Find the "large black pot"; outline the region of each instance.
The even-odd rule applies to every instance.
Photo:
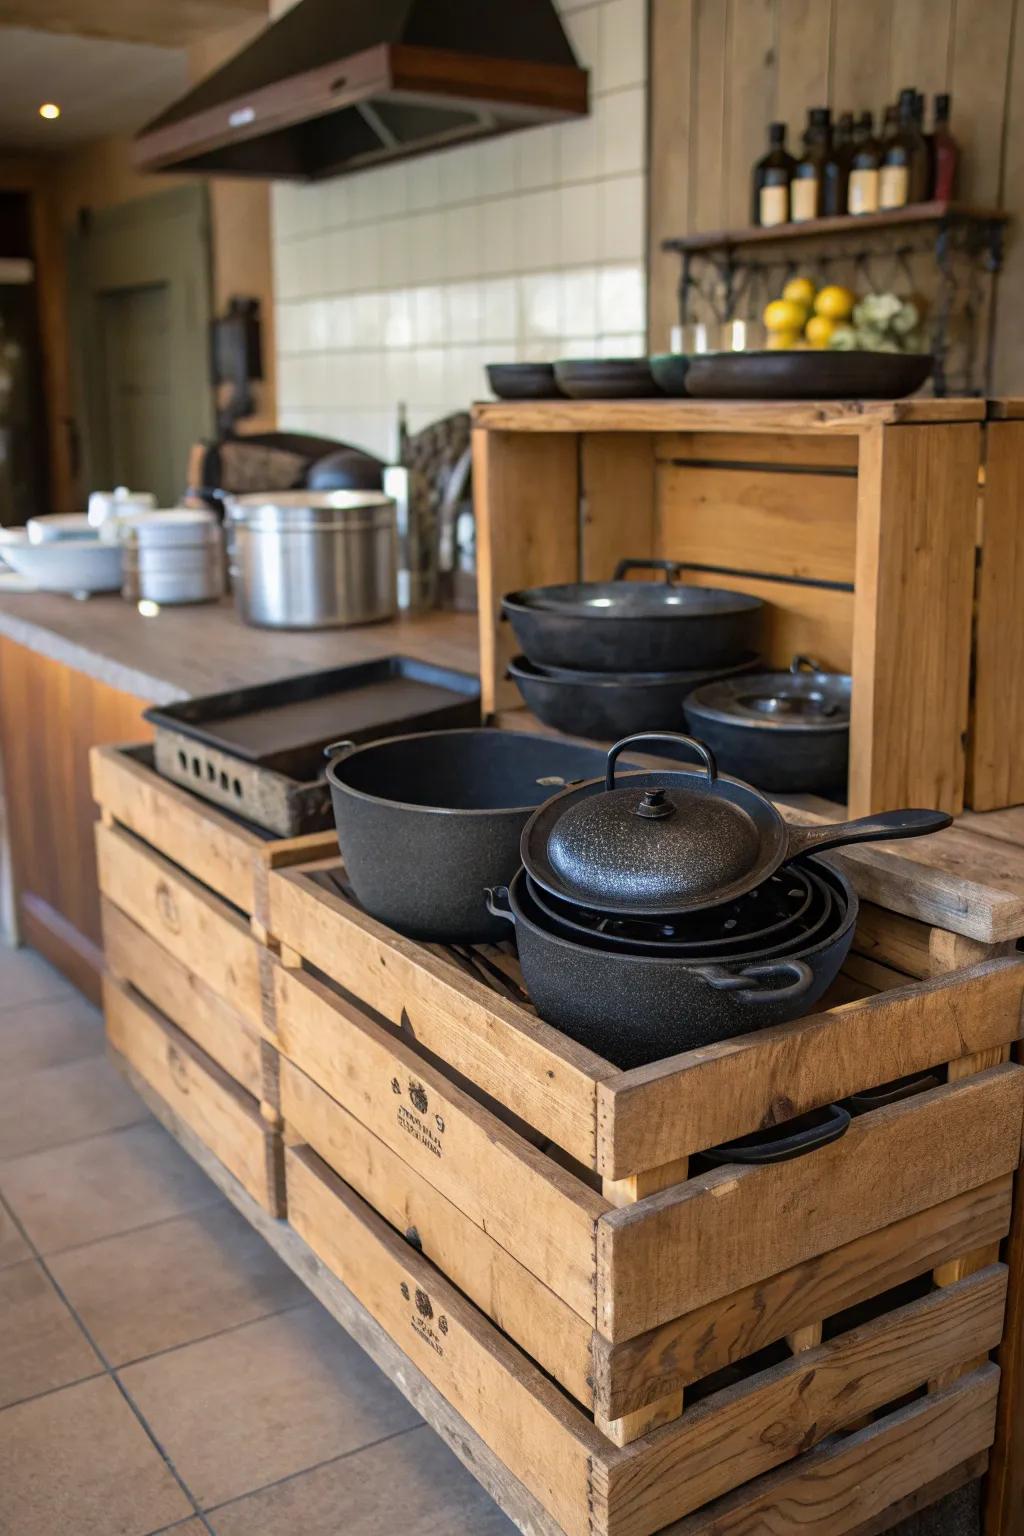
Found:
[[[507,594],[502,605],[525,655],[535,665],[614,673],[671,672],[728,669],[758,648],[763,602],[743,593],[673,583],[671,578],[686,568],[676,562],[657,560],[626,560],[619,563],[612,582],[585,582],[527,589]],[[636,568],[664,572],[665,581],[625,581],[626,573]]]
[[[353,747],[345,742],[331,749],[327,772],[340,848],[355,897],[367,912],[407,936],[436,942],[473,943],[507,937],[507,926],[487,912],[484,888],[509,882],[518,867],[520,834],[533,809],[567,783],[602,772],[605,753],[532,734],[485,729],[459,729],[407,735]]]
[[[514,923],[524,983],[542,1018],[624,1070],[764,1027],[783,1023],[812,1009],[837,975],[851,946],[858,905],[854,890],[839,872],[816,860],[814,864],[834,894],[837,919],[826,935],[783,959],[746,962],[733,968],[690,960],[635,955],[569,940],[550,931],[527,889],[525,870],[520,870],[506,892],[494,891],[488,898],[492,912]]]

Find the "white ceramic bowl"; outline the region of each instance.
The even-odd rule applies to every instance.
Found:
[[[56,539],[34,544],[30,541],[3,543],[3,557],[12,568],[41,590],[73,594],[77,596],[120,590],[122,578],[122,553],[120,545],[105,543],[94,537],[92,542]]]
[[[36,517],[27,520],[26,529],[29,541],[33,544],[61,541],[78,541],[83,540],[96,541],[96,530],[90,525],[87,515],[83,513],[55,514]]]

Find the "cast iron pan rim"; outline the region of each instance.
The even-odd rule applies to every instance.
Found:
[[[518,740],[536,742],[550,739],[538,733],[509,731],[482,726],[409,733],[359,744],[354,751],[337,755],[327,763],[326,776],[332,786],[352,797],[374,805],[402,810],[423,812],[433,815],[468,817],[488,817],[529,814],[539,808],[536,803],[523,806],[500,806],[485,808],[465,808],[428,805],[418,802],[407,802],[372,794],[349,785],[337,774],[337,767],[351,761],[360,753],[395,744],[442,734],[447,738],[485,735],[491,739],[498,737],[514,737]],[[552,745],[569,745],[586,750],[586,744],[558,742]]]
[[[741,715],[703,703],[696,695],[705,690],[703,685],[683,699],[683,708],[699,722],[706,721],[750,731],[768,731],[778,734],[811,735],[847,734],[850,729],[850,716],[846,715],[840,719],[819,723],[813,721],[776,718],[767,715],[762,718]]]
[[[850,674],[819,672],[811,673],[768,672],[719,677],[702,684],[687,696],[683,706],[700,719],[753,730],[817,734],[848,732],[850,725],[848,698],[852,682]],[[839,695],[838,702],[847,704],[847,713],[842,719],[819,722],[741,715],[706,699],[707,695],[721,694],[728,699],[743,693],[763,691],[765,696],[787,689],[800,693],[799,687],[794,690],[794,682],[798,677],[809,686],[820,680],[818,686],[822,692],[834,691]],[[834,682],[840,683],[838,689],[834,688]]]
[[[529,601],[531,594],[549,590],[543,587],[520,589],[503,596],[502,609],[530,615],[543,615],[568,620],[602,621],[606,623],[664,621],[680,623],[692,618],[718,617],[758,611],[764,607],[764,600],[719,588],[699,588],[686,583],[677,583],[677,587],[691,585],[691,590],[697,590],[711,594],[720,593],[734,598],[733,603],[714,603],[702,610],[698,605],[692,610],[670,609],[663,611],[654,608],[649,612],[616,613],[584,606],[559,608],[546,607]],[[554,586],[613,585],[611,581],[596,583],[570,582],[549,584]],[[661,582],[629,583],[622,581],[623,586],[651,585],[660,590],[672,590]]]
[[[521,866],[508,887],[510,904],[517,924],[521,923],[546,940],[576,953],[597,954],[607,957],[657,966],[680,966],[690,969],[711,964],[720,964],[727,969],[730,964],[729,957],[718,961],[706,954],[692,959],[675,956],[640,955],[575,942],[543,926],[523,911],[519,893],[524,889],[527,871]],[[845,875],[832,865],[824,865],[834,885],[838,885],[847,903],[845,916],[841,924],[808,948],[785,956],[779,960],[807,960],[843,937],[856,922],[859,911],[859,902],[855,891]],[[756,963],[756,956],[733,962],[738,968]]]
[[[682,691],[694,677],[707,677],[707,673],[717,671],[714,667],[679,673],[659,672],[608,673],[566,668],[548,669],[523,655],[518,655],[508,664],[508,675],[514,678],[522,677],[528,681],[577,688],[581,687],[618,688],[628,687],[633,689],[677,687]],[[753,661],[755,653],[750,653],[749,662]],[[681,691],[681,703],[684,696]]]

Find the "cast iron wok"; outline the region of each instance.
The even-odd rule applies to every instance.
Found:
[[[677,562],[658,560],[624,560],[617,565],[612,582],[584,582],[526,589],[507,594],[502,605],[525,655],[535,665],[599,672],[673,672],[730,668],[758,647],[763,602],[745,594],[718,589],[675,584],[671,578],[685,568]],[[665,581],[626,581],[625,574],[634,568],[665,572]]]
[[[812,1009],[839,972],[851,945],[858,907],[855,893],[840,872],[822,864],[820,872],[832,891],[835,919],[825,934],[785,959],[716,964],[690,960],[635,955],[599,948],[599,944],[575,942],[551,932],[527,888],[525,870],[520,870],[508,888],[488,892],[489,910],[514,924],[524,983],[542,1018],[624,1070],[763,1027],[784,1023]]]
[[[609,749],[605,777],[562,790],[533,813],[522,830],[521,859],[534,883],[555,896],[614,915],[668,916],[718,905],[747,892],[798,856],[854,843],[924,835],[950,826],[951,816],[927,810],[890,811],[845,822],[805,826],[787,823],[770,800],[741,780],[718,774],[712,751],[694,738],[666,733],[638,733]],[[656,743],[698,752],[704,766],[632,772],[616,777],[615,762],[623,749]]]

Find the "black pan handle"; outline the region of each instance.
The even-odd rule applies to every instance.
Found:
[[[508,888],[503,886],[484,889],[486,906],[491,915],[498,918],[502,918],[515,925],[515,916],[511,909],[510,898]]]
[[[799,855],[854,843],[915,837],[940,831],[951,826],[953,818],[949,814],[923,809],[910,809],[876,814],[841,823],[824,824],[819,826],[789,826],[787,830],[788,842],[786,862]]]
[[[323,749],[323,755],[328,762],[332,762],[350,754],[357,746],[356,742],[346,739],[331,743]]]
[[[808,991],[815,977],[810,966],[803,960],[787,959],[748,965],[736,972],[719,965],[696,966],[693,971],[715,989],[734,992],[743,1004],[773,1003],[798,998]],[[789,984],[778,987],[762,984],[786,976],[793,977]]]
[[[787,1136],[766,1137],[760,1141],[747,1137],[706,1150],[699,1156],[715,1164],[741,1163],[760,1165],[784,1162],[810,1153],[840,1139],[851,1125],[851,1115],[843,1105],[834,1104],[827,1107],[823,1118]]]
[[[801,653],[794,656],[791,662],[790,669],[791,674],[798,675],[804,671],[819,674],[826,672],[826,668],[818,661]]]
[[[622,580],[630,570],[648,570],[664,572],[667,585],[672,585],[673,577],[687,568],[684,564],[676,561],[661,559],[623,559],[617,563],[612,579],[616,581]]]
[[[695,738],[680,733],[664,732],[640,732],[622,739],[611,747],[607,756],[605,783],[606,790],[612,790],[615,786],[614,772],[616,760],[624,749],[642,743],[658,743],[676,746],[682,745],[692,749],[701,757],[707,770],[709,784],[713,784],[717,777],[717,765],[715,757],[710,748]]]

